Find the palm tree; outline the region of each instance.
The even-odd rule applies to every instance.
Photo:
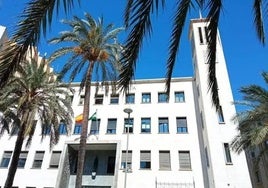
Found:
[[[118,44],[116,39],[119,32],[123,30],[123,28],[114,28],[113,24],[110,24],[104,27],[103,19],[101,18],[96,21],[87,13],[85,13],[85,19],[81,19],[75,16],[72,20],[64,20],[63,23],[71,27],[72,31],[67,31],[61,32],[59,37],[50,40],[51,43],[57,43],[68,42],[71,46],[61,48],[53,53],[48,61],[53,61],[58,58],[69,54],[69,59],[62,69],[61,76],[63,77],[68,72],[70,72],[70,76],[69,80],[73,81],[76,76],[82,71],[82,80],[80,84],[80,91],[85,88],[85,96],[83,112],[82,130],[80,139],[80,143],[78,155],[78,160],[76,182],[76,188],[80,188],[82,183],[82,177],[84,165],[85,151],[88,128],[88,122],[90,109],[89,108],[90,104],[91,88],[92,75],[95,73],[97,82],[101,81],[103,85],[107,85],[111,80],[112,84],[117,79],[119,67],[119,57],[122,46]]]
[[[268,90],[260,86],[256,85],[249,85],[249,86],[241,88],[240,92],[244,94],[243,101],[241,102],[237,102],[237,104],[247,107],[243,112],[237,113],[233,120],[238,121],[240,134],[237,135],[233,140],[231,145],[233,150],[239,153],[245,149],[249,149],[253,147],[258,147],[264,143],[268,138]],[[267,85],[268,83],[268,73],[265,71],[262,75]],[[263,152],[260,153],[263,154]]]
[[[55,12],[59,10],[62,6],[67,14],[75,4],[81,0],[49,0],[45,1],[37,0],[31,0],[27,5],[20,17],[21,18],[16,27],[10,43],[17,42],[19,46],[13,46],[0,53],[0,88],[6,84],[8,79],[16,69],[27,50],[29,46],[35,46],[39,42],[41,30],[45,34],[48,26],[50,26]],[[177,0],[174,1],[176,8],[174,13],[173,28],[171,34],[167,64],[166,83],[167,93],[169,93],[170,87],[170,82],[175,62],[176,57],[179,51],[180,39],[188,13],[191,9],[200,10],[206,13],[206,17],[210,22],[208,26],[209,36],[209,43],[208,47],[209,51],[208,55],[209,69],[209,87],[212,93],[212,100],[218,110],[219,106],[219,103],[215,70],[216,46],[217,27],[219,26],[220,15],[223,5],[222,0]],[[134,72],[141,47],[145,36],[152,33],[151,15],[154,13],[158,13],[159,7],[165,8],[165,0],[127,0],[127,3],[125,11],[125,23],[126,27],[130,32],[126,42],[126,49],[121,62],[124,63],[123,70],[120,76],[120,84],[124,90],[127,90],[130,82],[134,75]],[[268,5],[268,1],[257,0],[253,0],[254,22],[258,38],[263,45],[265,42],[263,16]]]
[[[26,147],[30,145],[35,129],[37,120],[41,121],[42,130],[46,128],[50,128],[51,132],[50,137],[50,148],[59,141],[58,124],[63,120],[66,125],[71,125],[73,115],[70,101],[68,98],[69,91],[64,84],[60,84],[56,80],[55,74],[51,71],[49,66],[44,59],[40,60],[38,56],[36,52],[32,57],[20,64],[18,71],[8,80],[8,85],[0,90],[0,110],[2,114],[1,122],[2,126],[1,134],[4,128],[8,130],[10,125],[13,129],[18,129],[18,132],[14,150],[4,188],[11,188],[13,183],[20,155],[24,140],[27,140]],[[42,131],[42,139],[45,133],[46,132]]]

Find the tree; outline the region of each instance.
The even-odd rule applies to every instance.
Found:
[[[61,76],[64,77],[70,71],[70,76],[69,80],[73,81],[76,76],[82,71],[82,80],[80,84],[80,91],[85,88],[85,95],[83,112],[82,129],[79,148],[76,182],[76,188],[80,188],[82,184],[82,179],[84,164],[86,142],[87,138],[89,114],[90,110],[91,82],[93,73],[95,73],[97,82],[101,81],[103,86],[108,86],[109,82],[114,83],[118,76],[118,70],[120,69],[119,60],[122,46],[118,44],[116,39],[119,32],[123,30],[123,28],[114,28],[113,24],[104,25],[102,17],[96,21],[87,13],[85,13],[85,19],[81,19],[75,16],[72,20],[64,20],[63,23],[71,27],[72,31],[67,31],[61,32],[59,37],[50,40],[51,43],[57,43],[68,42],[71,46],[60,48],[53,53],[48,61],[53,61],[58,58],[68,54],[69,58],[67,62],[64,66],[61,72]]]
[[[12,72],[14,72],[19,64],[22,57],[26,52],[29,46],[35,46],[39,42],[41,30],[45,34],[48,26],[50,26],[55,12],[59,11],[62,6],[67,14],[76,2],[80,3],[80,0],[49,0],[45,1],[37,0],[31,0],[26,7],[21,15],[11,41],[20,44],[16,47],[13,46],[3,52],[0,56],[0,88],[5,85]],[[180,39],[188,13],[192,9],[198,10],[202,11],[210,22],[208,26],[208,35],[209,39],[208,43],[209,54],[208,52],[209,72],[209,87],[212,93],[212,100],[218,110],[219,103],[217,87],[215,66],[216,50],[216,42],[217,30],[219,23],[221,10],[223,6],[222,0],[178,0],[174,2],[176,7],[174,14],[173,27],[171,34],[167,64],[166,83],[167,93],[169,93],[170,87],[170,82],[175,62],[176,57],[179,51]],[[134,75],[137,59],[145,36],[152,33],[152,25],[150,16],[154,13],[158,13],[159,7],[165,8],[166,0],[127,0],[125,12],[125,21],[126,29],[130,30],[126,43],[126,48],[121,62],[124,64],[122,73],[120,75],[120,84],[124,90],[128,90],[129,84]],[[263,45],[265,41],[263,17],[266,13],[266,8],[268,5],[268,1],[257,0],[253,0],[254,22],[258,38]]]
[[[16,142],[7,177],[4,188],[11,188],[13,183],[20,155],[24,140],[26,140],[26,148],[30,145],[35,129],[37,121],[40,121],[40,125],[42,126],[42,130],[49,128],[51,130],[50,139],[50,148],[59,141],[58,127],[61,120],[67,125],[71,125],[73,113],[72,114],[71,102],[68,96],[70,92],[66,87],[67,86],[56,81],[56,75],[51,70],[51,69],[44,59],[40,60],[38,57],[37,53],[29,53],[31,57],[22,62],[18,70],[8,81],[8,85],[0,90],[0,111],[2,112],[1,125],[1,134],[6,130],[10,131],[9,126],[13,130],[17,129],[18,131]],[[42,131],[42,138],[44,138],[45,131]]]
[[[256,85],[249,85],[241,88],[240,92],[244,94],[244,101],[236,103],[244,106],[247,108],[241,112],[236,114],[234,118],[235,121],[238,121],[239,125],[238,129],[240,133],[233,139],[231,146],[233,150],[239,153],[245,149],[249,149],[253,147],[257,147],[264,143],[268,138],[268,90],[260,86]],[[263,71],[262,75],[267,85],[268,83],[268,73]],[[263,154],[263,152],[260,153]]]

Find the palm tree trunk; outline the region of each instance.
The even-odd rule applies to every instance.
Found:
[[[12,188],[13,183],[18,164],[19,158],[21,151],[24,139],[24,132],[26,125],[27,124],[23,123],[19,130],[13,154],[11,161],[10,167],[9,168],[7,177],[4,188]]]
[[[85,157],[86,145],[88,130],[88,122],[90,109],[90,105],[91,85],[91,81],[94,64],[94,62],[90,62],[89,69],[88,68],[85,84],[85,95],[84,104],[83,115],[82,130],[80,138],[80,142],[78,154],[77,174],[76,177],[76,184],[75,188],[81,188],[82,186],[82,178],[83,174]]]

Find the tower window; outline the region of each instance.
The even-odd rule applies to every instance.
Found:
[[[205,43],[204,42],[202,34],[202,28],[200,27],[198,27],[198,31],[200,43],[201,44]]]

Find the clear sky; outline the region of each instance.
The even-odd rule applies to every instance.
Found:
[[[260,74],[264,71],[268,71],[267,66],[268,55],[267,51],[267,47],[264,47],[258,42],[254,28],[253,21],[252,1],[243,1],[243,5],[240,1],[223,1],[224,5],[219,28],[228,69],[235,100],[241,100],[241,95],[238,91],[241,86],[252,84],[256,84],[265,86]],[[153,29],[153,34],[145,40],[138,62],[135,77],[136,79],[143,78],[159,78],[165,76],[165,64],[167,57],[167,48],[171,29],[171,25],[170,21],[174,10],[174,1],[170,0],[166,0],[167,4],[166,11],[160,11],[158,15],[153,17],[155,23]],[[54,19],[51,32],[48,32],[47,38],[42,40],[39,49],[41,55],[45,54],[49,55],[56,48],[55,45],[48,45],[46,41],[51,38],[57,36],[59,32],[67,28],[59,22],[59,20],[72,17],[73,14],[83,18],[84,11],[90,13],[95,19],[103,15],[105,23],[114,23],[117,28],[123,26],[123,14],[126,1],[120,0],[81,0],[81,7],[77,6],[67,17],[63,14]],[[189,20],[192,18],[198,18],[199,14],[193,9],[189,18],[183,34],[179,54],[173,75],[174,77],[183,76],[193,76],[190,44],[188,37]],[[0,0],[0,24],[7,27],[9,35],[12,33],[12,29],[16,22],[19,14],[23,9],[24,5],[27,0]],[[126,35],[122,34],[120,37],[122,43]],[[61,65],[55,65],[54,69],[59,69]]]

